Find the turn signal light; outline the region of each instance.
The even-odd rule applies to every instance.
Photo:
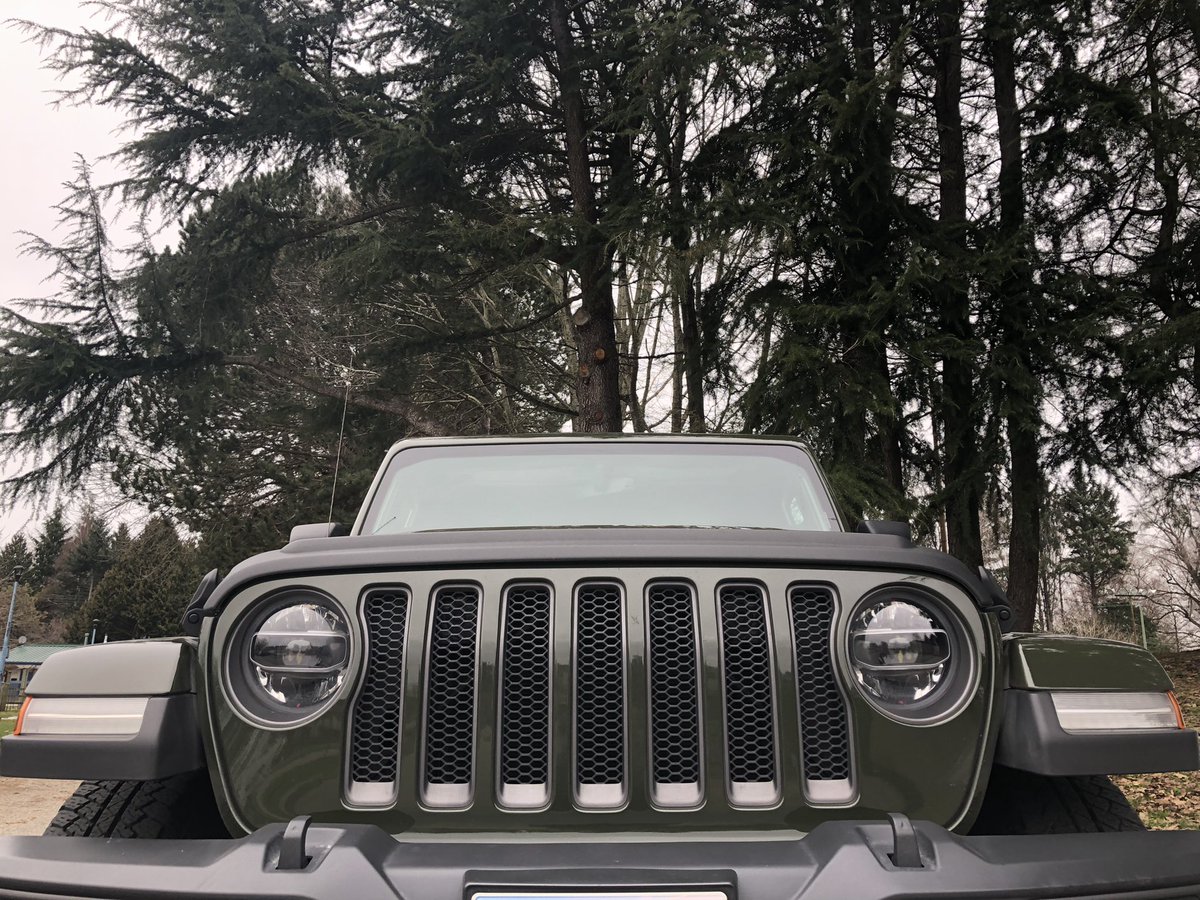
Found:
[[[140,731],[149,699],[144,697],[27,697],[22,707],[14,734],[73,735],[134,735]]]
[[[1167,694],[1174,709],[1179,729],[1183,729],[1186,727],[1181,708],[1173,691],[1172,691]]]
[[[1169,692],[1052,692],[1051,696],[1061,727],[1068,732],[1120,731],[1129,730],[1175,730],[1183,727],[1178,704]]]
[[[13,733],[14,736],[19,735],[22,733],[26,713],[30,705],[32,698],[27,696],[24,700],[18,714],[15,727]]]

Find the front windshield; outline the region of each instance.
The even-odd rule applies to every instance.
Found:
[[[440,530],[557,527],[717,527],[815,531],[839,530],[837,517],[809,457],[797,447],[746,442],[736,444],[617,441],[543,442],[414,447],[394,455],[364,520],[362,534],[390,534]]]

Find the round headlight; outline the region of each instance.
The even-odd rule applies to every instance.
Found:
[[[335,693],[344,680],[348,654],[348,629],[340,614],[328,606],[314,603],[300,603],[280,609],[269,616],[252,636],[250,651],[251,668],[260,687],[267,697],[290,709],[304,709],[320,705]]]
[[[930,705],[948,680],[952,664],[953,634],[941,617],[930,605],[906,599],[882,599],[865,603],[852,619],[850,630],[850,658],[856,679],[868,695],[879,704],[903,715],[904,708]]]
[[[259,606],[237,626],[228,650],[228,678],[233,697],[244,712],[262,722],[286,725],[301,722],[319,713],[337,694],[345,681],[350,657],[350,632],[345,615],[334,601],[314,591],[292,590],[278,595]]]

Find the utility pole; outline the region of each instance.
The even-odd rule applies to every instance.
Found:
[[[19,585],[19,580],[23,572],[22,567],[17,566],[12,571],[13,584],[9,610],[5,625],[2,644],[0,644],[0,694],[3,703],[7,704],[7,684],[6,669],[10,648],[10,635],[15,609],[15,601]]]

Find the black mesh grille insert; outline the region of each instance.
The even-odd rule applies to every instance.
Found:
[[[477,588],[467,586],[440,587],[435,593],[428,659],[425,734],[425,780],[428,785],[465,785],[470,783],[473,769],[477,639],[479,597]]]
[[[700,782],[700,731],[698,701],[697,641],[693,592],[689,585],[676,583],[655,583],[648,588],[648,646],[653,774],[656,784],[692,784]]]
[[[805,777],[810,781],[844,780],[850,778],[850,757],[847,713],[844,702],[838,690],[832,665],[830,641],[835,599],[830,591],[821,587],[792,587],[789,595],[792,616],[800,713],[801,741]]]
[[[729,781],[736,783],[772,783],[776,777],[775,737],[771,661],[763,593],[759,587],[752,585],[724,585],[719,591]]]
[[[575,634],[575,727],[577,780],[582,785],[621,785],[624,781],[625,686],[622,594],[617,585],[609,583],[593,583],[579,586],[576,597]]]
[[[367,635],[367,658],[363,687],[355,706],[351,737],[351,777],[353,781],[368,783],[390,783],[396,780],[398,757],[406,629],[409,595],[405,589],[371,591],[363,601]]]
[[[508,588],[505,602],[502,659],[502,692],[500,734],[500,765],[502,782],[511,785],[539,785],[548,783],[549,760],[550,690],[551,592],[545,585],[519,585]]]

